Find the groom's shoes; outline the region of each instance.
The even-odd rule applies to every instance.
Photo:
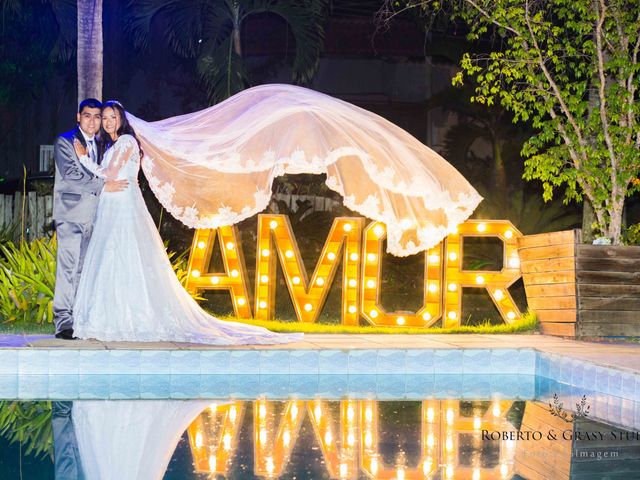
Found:
[[[55,338],[67,340],[75,340],[79,338],[73,335],[73,329],[67,329],[59,332],[55,334]]]

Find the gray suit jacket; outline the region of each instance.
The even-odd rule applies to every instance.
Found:
[[[73,142],[76,137],[82,144],[87,145],[78,127],[77,128],[71,131],[61,134],[56,140],[54,146],[54,157],[56,166],[55,175],[53,210],[53,220],[75,223],[89,223],[93,221],[104,182],[82,166],[74,150]]]

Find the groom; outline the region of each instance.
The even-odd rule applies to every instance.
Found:
[[[55,337],[68,340],[76,339],[73,335],[73,306],[85,255],[92,231],[94,218],[100,194],[104,186],[106,191],[120,191],[127,187],[127,180],[105,182],[91,173],[81,165],[74,149],[73,143],[76,138],[86,149],[91,160],[99,164],[101,160],[101,152],[97,143],[101,122],[101,102],[90,97],[80,103],[77,116],[77,126],[74,130],[62,134],[56,139],[54,147],[55,171],[53,210],[57,239],[57,255],[56,280],[53,304],[54,325],[56,330]]]

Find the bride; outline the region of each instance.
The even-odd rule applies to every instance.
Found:
[[[111,180],[128,180],[128,186],[123,191],[115,192],[104,191],[101,195],[74,306],[74,334],[79,338],[91,338],[108,341],[171,341],[222,345],[286,343],[301,339],[303,334],[278,334],[260,327],[233,322],[222,321],[205,312],[181,285],[174,273],[160,236],[146,207],[137,179],[143,153],[135,132],[129,123],[123,107],[117,100],[104,103],[102,112],[103,127],[111,143],[100,166],[90,161],[85,147],[76,141],[74,147],[82,164],[99,177]]]

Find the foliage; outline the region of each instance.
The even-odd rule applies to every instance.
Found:
[[[13,243],[9,242],[0,245],[0,321],[6,323],[29,324],[49,324],[53,322],[53,295],[55,283],[56,253],[56,245],[55,238],[44,238],[26,242]],[[168,253],[175,273],[183,285],[185,285],[188,250],[178,255],[172,251]],[[201,299],[198,295],[192,295],[197,300]]]
[[[624,228],[622,237],[624,245],[640,245],[640,223],[636,223]]]
[[[47,401],[32,402],[12,401],[0,401],[0,434],[11,443],[18,442],[26,447],[24,452],[28,455],[32,454],[37,457],[43,457],[48,456],[53,458],[53,437],[51,419],[51,402]]]
[[[180,55],[196,59],[199,76],[207,87],[210,102],[215,103],[223,100],[251,85],[250,73],[243,56],[242,34],[247,18],[258,15],[274,15],[284,22],[295,43],[295,50],[292,67],[292,80],[298,83],[308,82],[317,70],[323,38],[323,20],[327,0],[304,0],[294,1],[272,0],[226,0],[214,2],[203,0],[180,1],[176,0],[146,0],[141,2],[130,2],[130,17],[128,25],[137,45],[144,48],[148,45],[154,20],[161,19],[166,32],[166,38],[171,48]]]
[[[527,311],[520,320],[510,324],[494,325],[489,320],[479,325],[446,328],[424,327],[420,328],[416,327],[399,328],[392,327],[356,326],[331,325],[320,323],[302,323],[290,321],[266,321],[251,319],[238,319],[234,317],[222,318],[226,320],[260,326],[275,332],[298,332],[323,334],[327,333],[336,334],[432,334],[455,333],[480,334],[521,333],[533,332],[537,330],[537,320],[535,314]]]
[[[640,37],[640,2],[627,0],[551,0],[544,2],[524,0],[459,0],[447,3],[430,0],[385,3],[393,9],[417,7],[432,15],[448,15],[468,26],[470,40],[494,38],[495,49],[488,54],[465,54],[461,61],[462,70],[454,79],[455,84],[471,77],[478,85],[472,100],[489,106],[499,103],[513,113],[515,121],[529,122],[536,132],[524,145],[526,180],[536,179],[542,181],[545,200],[551,199],[555,190],[563,186],[566,201],[587,198],[593,206],[599,230],[619,244],[621,240],[622,214],[625,198],[638,190],[640,135],[638,120],[640,105],[638,101]]]

